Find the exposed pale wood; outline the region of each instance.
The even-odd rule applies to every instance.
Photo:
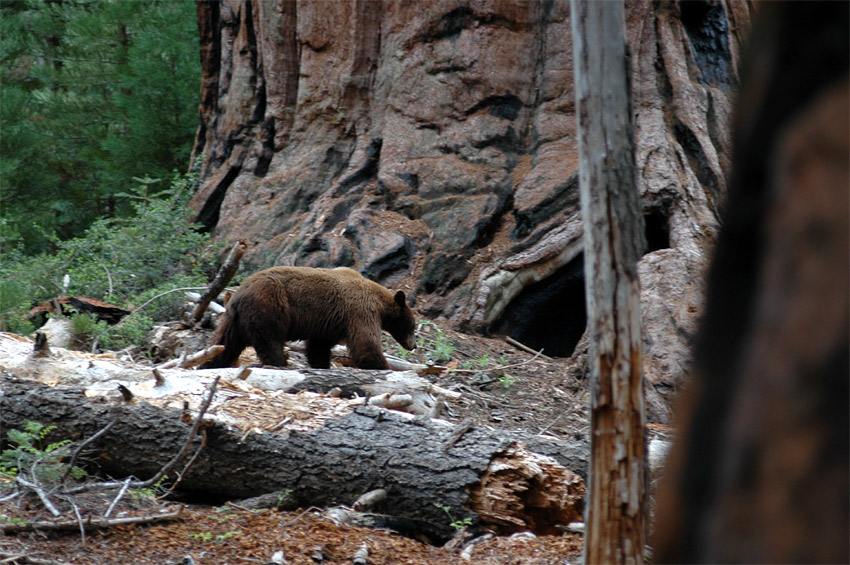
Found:
[[[589,343],[588,364],[591,375],[591,459],[584,556],[587,563],[642,563],[646,536],[645,408],[641,367],[640,298],[637,264],[645,246],[635,164],[634,137],[624,34],[624,9],[622,1],[571,0],[571,12],[579,150],[579,186],[584,228],[584,259]]]
[[[184,369],[198,366],[220,354],[226,348],[222,345],[211,345],[203,350],[188,356],[166,362],[158,366],[157,369],[165,369],[178,367]]]
[[[584,483],[579,476],[561,467],[553,468],[551,459],[534,455],[521,445],[514,445],[491,460],[479,484],[471,493],[471,506],[486,522],[500,525],[509,531],[528,529],[542,533],[558,533],[557,526],[564,527],[571,522],[581,519],[581,513],[585,491]],[[516,506],[524,506],[527,510],[519,521],[515,511]],[[562,499],[566,495],[569,501]],[[564,485],[571,485],[565,490]]]

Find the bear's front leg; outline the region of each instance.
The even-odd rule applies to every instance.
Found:
[[[378,337],[378,341],[370,340],[354,340],[348,343],[351,360],[354,366],[361,369],[371,369],[376,370],[389,369],[389,366],[385,358]]]
[[[319,339],[309,339],[306,343],[306,354],[309,365],[314,368],[330,368],[331,348],[335,343],[331,341]]]

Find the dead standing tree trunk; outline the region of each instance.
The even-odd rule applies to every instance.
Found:
[[[641,366],[639,288],[636,264],[645,246],[636,181],[634,142],[624,34],[624,12],[622,2],[571,1],[571,6],[575,67],[576,112],[578,117],[579,183],[584,227],[586,288],[592,393],[591,436],[591,457],[586,525],[585,556],[586,563],[641,563],[646,538],[645,515],[646,478],[644,433],[645,421]]]

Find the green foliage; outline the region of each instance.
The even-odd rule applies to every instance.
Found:
[[[54,232],[61,240],[79,236],[96,217],[125,217],[134,213],[130,202],[116,195],[135,177],[162,177],[186,164],[196,128],[200,72],[195,8],[193,2],[165,0],[141,2],[98,0],[65,0],[56,3],[39,0],[5,0],[0,5],[0,130],[0,215],[3,219],[0,253],[20,244],[28,255],[49,249]]]
[[[72,339],[76,348],[81,349],[86,349],[106,330],[107,322],[99,321],[89,314],[85,314],[77,313],[71,317],[71,326],[70,330]]]
[[[195,540],[207,543],[214,540],[217,544],[221,544],[232,537],[234,537],[242,534],[242,531],[229,531],[222,534],[215,535],[211,532],[208,531],[190,534],[189,537]]]
[[[6,279],[0,281],[0,331],[12,332],[19,334],[27,334],[33,330],[32,324],[25,320],[29,307],[28,285],[17,280]]]
[[[196,174],[175,175],[165,191],[153,192],[150,188],[161,181],[146,179],[127,193],[137,214],[124,220],[104,218],[93,223],[83,237],[55,242],[56,251],[29,257],[18,251],[9,253],[0,264],[0,327],[12,330],[27,329],[21,318],[33,302],[40,302],[64,293],[91,297],[131,308],[142,304],[154,296],[175,287],[204,286],[207,278],[204,269],[214,260],[216,249],[208,246],[209,236],[199,232],[189,219],[187,201],[197,182]],[[142,313],[134,314],[118,325],[110,327],[78,315],[72,330],[84,345],[98,340],[103,347],[115,349],[140,342],[156,320],[172,319],[183,298],[173,293],[151,303]],[[63,289],[63,280],[67,273],[70,279],[69,289]]]
[[[206,532],[202,532],[190,534],[189,535],[192,539],[206,543],[213,539],[213,534],[208,531]]]
[[[512,385],[516,383],[518,379],[514,377],[507,373],[503,373],[505,374],[500,375],[497,380],[508,390]]]
[[[417,348],[422,347],[428,352],[428,357],[436,363],[445,363],[451,360],[453,354],[456,348],[446,334],[435,324],[429,321],[422,321],[420,325],[430,327],[434,333],[434,338],[428,338],[420,337],[417,343]]]
[[[8,433],[8,439],[12,446],[0,452],[0,476],[13,477],[17,475],[19,471],[24,470],[35,474],[39,481],[48,482],[57,482],[64,474],[66,466],[62,461],[62,456],[65,451],[66,446],[70,444],[69,440],[43,445],[48,435],[54,430],[56,426],[48,426],[35,422],[27,422],[22,430],[11,429]],[[78,479],[86,476],[86,471],[75,466],[71,471],[71,476]]]
[[[444,505],[437,503],[433,503],[436,507],[446,512],[450,520],[453,520],[450,524],[451,527],[457,530],[461,530],[468,527],[472,525],[473,522],[471,518],[468,517],[461,520],[454,520],[449,507],[448,505]]]
[[[132,489],[128,490],[128,494],[132,500],[138,502],[145,499],[151,499],[157,497],[162,492],[164,492],[162,485],[168,479],[167,475],[164,476],[151,487],[136,489]]]

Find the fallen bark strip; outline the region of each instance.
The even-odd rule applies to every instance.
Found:
[[[291,431],[285,435],[267,433],[244,436],[241,431],[214,421],[205,429],[207,444],[182,480],[179,489],[221,501],[253,497],[271,492],[289,491],[301,507],[349,504],[364,493],[380,487],[387,491],[386,501],[377,505],[375,511],[414,522],[430,538],[444,541],[455,533],[449,522],[470,519],[477,524],[484,515],[488,523],[502,525],[509,531],[530,527],[543,532],[580,518],[581,495],[569,490],[577,484],[566,469],[549,458],[547,465],[540,464],[541,447],[583,467],[587,457],[586,442],[567,442],[537,438],[528,444],[535,457],[526,456],[517,445],[522,436],[508,432],[470,427],[447,451],[442,449],[453,437],[453,427],[364,405],[344,417],[329,420],[323,427],[312,431]],[[122,406],[119,421],[96,443],[92,464],[113,477],[151,477],[184,446],[189,426],[180,420],[181,410],[165,410],[143,402]],[[4,393],[0,399],[0,431],[21,427],[29,420],[57,426],[55,438],[79,439],[92,435],[114,418],[114,404],[101,397],[87,398],[82,387],[52,387],[0,376]],[[486,504],[487,499],[500,501],[498,505]],[[450,508],[451,521],[442,507]],[[480,515],[471,508],[482,508]],[[487,489],[496,488],[496,496]]]
[[[73,520],[40,521],[7,523],[0,523],[0,532],[7,533],[13,533],[27,531],[49,530],[54,531],[74,531],[79,530],[81,525],[87,528],[98,528],[105,529],[120,525],[139,524],[151,523],[178,519],[182,514],[183,506],[179,506],[176,510],[168,513],[110,519],[106,518],[92,517],[85,518],[81,521]]]

